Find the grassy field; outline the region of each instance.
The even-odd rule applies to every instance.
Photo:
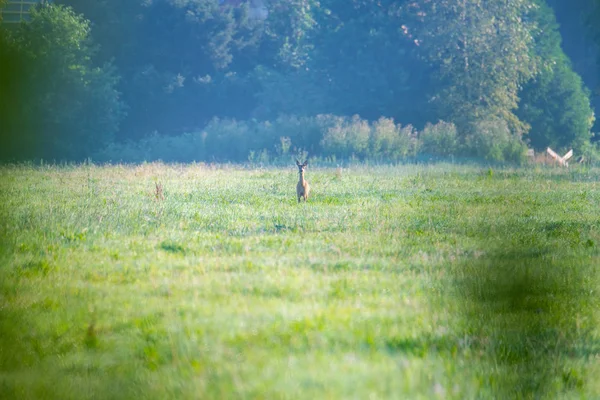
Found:
[[[346,168],[341,170],[309,166],[306,176],[314,191],[308,203],[295,203],[296,167],[257,169],[223,166],[145,164],[137,166],[0,166],[0,399],[253,399],[600,398],[600,333],[598,327],[600,244],[600,169],[492,169],[450,165]]]

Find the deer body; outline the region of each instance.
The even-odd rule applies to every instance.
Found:
[[[297,186],[297,191],[298,203],[300,203],[303,197],[305,202],[307,201],[309,195],[310,189],[309,183],[305,180],[304,176],[307,165],[307,160],[302,165],[297,159],[296,161],[299,171],[299,180]]]

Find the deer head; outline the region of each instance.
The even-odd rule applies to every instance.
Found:
[[[308,164],[307,160],[303,163],[301,163],[297,160],[296,159],[296,163],[300,173],[302,174],[306,169]]]

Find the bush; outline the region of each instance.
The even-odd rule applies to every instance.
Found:
[[[223,161],[227,160],[236,161],[245,161],[250,150],[256,150],[261,147],[257,142],[256,127],[252,123],[227,119],[214,119],[203,129],[203,135],[205,139],[206,149],[206,155],[210,158],[216,161]]]
[[[600,165],[600,142],[592,142],[588,143],[580,149],[581,154],[585,163],[595,165]]]
[[[391,160],[396,161],[413,154],[415,149],[414,132],[410,125],[404,128],[399,125],[396,125],[392,119],[382,117],[373,124],[370,137],[369,158],[380,160]]]
[[[112,143],[92,156],[93,160],[103,162],[133,162],[154,161],[161,160],[165,162],[192,162],[206,159],[206,155],[205,136],[203,132],[195,132],[193,133],[187,133],[177,136],[167,136],[155,134],[136,142],[129,141],[124,143]]]
[[[453,123],[448,123],[440,120],[438,123],[434,125],[429,123],[424,127],[423,131],[419,134],[420,144],[421,145],[420,152],[424,154],[446,157],[451,155],[455,155],[459,149],[459,140],[456,127]]]
[[[398,123],[398,133],[390,154],[391,160],[397,160],[404,159],[416,156],[418,152],[420,145],[418,138],[418,131],[410,124],[403,127]]]
[[[301,158],[307,157],[307,148],[312,156],[344,160],[354,158],[394,162],[415,157],[417,153],[445,156],[454,155],[459,151],[494,162],[519,162],[525,159],[526,147],[517,135],[512,133],[505,121],[498,119],[483,121],[477,124],[472,133],[465,138],[464,146],[460,148],[455,125],[441,121],[434,125],[428,124],[420,134],[410,125],[402,126],[387,118],[381,118],[372,124],[355,116],[351,118],[327,114],[314,117],[281,116],[273,122],[243,121],[214,119],[202,130],[177,136],[165,136],[156,134],[139,141],[110,145],[94,155],[94,160],[135,162],[161,160],[167,162],[225,161],[261,163],[290,161],[294,154]]]
[[[498,162],[515,162],[520,163],[524,161],[526,157],[527,148],[518,135],[512,133],[509,128],[507,122],[501,119],[495,118],[475,123],[473,133],[469,134],[465,139],[465,150],[472,155],[482,158],[487,161]]]
[[[327,129],[335,124],[336,117],[329,115],[319,115],[316,117],[301,117],[284,115],[279,117],[269,125],[273,132],[269,136],[279,142],[279,138],[283,136],[290,138],[290,148],[297,150],[305,150],[312,154],[317,154],[321,152],[320,143],[324,133]]]
[[[328,116],[329,121],[333,121],[332,126],[325,128],[321,142],[322,154],[326,156],[330,155],[344,159],[355,157],[363,159],[388,160],[395,161],[416,155],[418,141],[415,129],[410,125],[403,127],[394,123],[393,119],[381,118],[372,124],[355,116],[351,119],[340,117]]]
[[[346,159],[352,156],[364,157],[366,155],[369,143],[370,133],[371,129],[368,122],[360,119],[358,116],[354,116],[350,119],[343,117],[327,117],[321,116],[321,121],[333,121],[333,126],[326,127],[321,142],[322,150],[328,155],[334,155],[339,158]]]
[[[397,135],[398,135],[398,128],[392,119],[382,117],[377,121],[373,125],[369,143],[369,153],[368,151],[369,158],[377,159],[381,159],[392,154]]]

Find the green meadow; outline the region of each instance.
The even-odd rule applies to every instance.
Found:
[[[340,169],[309,165],[306,176],[313,190],[307,203],[296,203],[297,167],[170,165],[155,163],[138,165],[0,166],[0,399],[393,399],[600,398],[600,333],[598,326],[600,275],[600,169],[576,166],[566,169],[544,167],[498,168],[452,165],[356,166]]]

